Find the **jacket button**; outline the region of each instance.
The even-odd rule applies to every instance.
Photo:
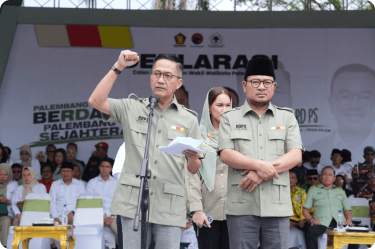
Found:
[[[159,162],[156,160],[153,162],[156,164]]]

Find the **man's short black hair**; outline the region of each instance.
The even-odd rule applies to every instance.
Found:
[[[236,91],[233,89],[229,87],[222,87],[224,88],[229,91],[229,92],[234,94],[236,96],[237,100],[236,106],[239,106],[239,102],[238,104],[239,100],[239,97]]]
[[[68,149],[68,147],[72,145],[75,146],[75,149],[78,150],[78,147],[76,143],[68,143],[66,148]]]
[[[12,152],[12,151],[8,146],[4,146],[4,148],[8,150],[9,154],[9,158],[10,156]]]
[[[357,72],[370,73],[375,79],[375,71],[372,69],[364,65],[360,64],[347,64],[349,65],[345,65],[336,70],[333,76],[331,83],[331,95],[333,94],[334,82],[337,77],[341,74],[347,72]]]
[[[298,179],[298,173],[299,173],[295,168],[295,167],[289,170],[290,173],[294,173],[295,174],[297,179]]]
[[[158,60],[164,59],[172,61],[176,63],[177,63],[177,68],[179,73],[179,77],[182,77],[182,75],[184,68],[182,63],[180,59],[176,56],[172,54],[165,53],[163,54],[159,54],[154,60],[154,62],[152,67],[153,69],[155,65]]]
[[[316,150],[312,150],[311,152],[310,150],[310,158],[321,158],[321,153],[320,152]]]
[[[333,167],[329,166],[326,166],[322,169],[321,174],[323,174],[324,170],[328,168],[332,169],[335,176],[335,169],[334,171]]]
[[[336,148],[334,148],[331,153],[331,157],[332,156],[335,154],[340,154],[338,155],[342,156],[341,150],[340,150]]]
[[[183,90],[184,94],[185,93],[187,100],[189,100],[189,94],[185,87],[184,86],[183,84],[179,89]]]
[[[100,162],[106,161],[104,162],[109,162],[113,168],[114,164],[114,160],[110,158],[106,158],[104,159]]]
[[[342,149],[344,150],[341,150],[341,155],[343,158],[342,163],[344,163],[352,161],[351,156],[352,155],[350,151],[346,149]]]
[[[21,168],[23,168],[21,164],[17,163],[14,163],[11,167],[12,169],[17,168],[23,169]]]
[[[309,161],[310,157],[311,159],[310,152],[308,151],[304,151],[302,155],[302,160],[305,161]]]
[[[48,144],[46,147],[46,151],[49,146],[53,146],[55,149],[56,151],[56,146],[53,144]]]
[[[53,167],[50,163],[44,162],[42,163],[41,164],[41,172],[42,172],[44,168],[49,167],[50,167],[50,168],[52,172]]]

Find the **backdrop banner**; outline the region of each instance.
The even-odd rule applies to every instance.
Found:
[[[141,61],[134,66],[124,70],[115,83],[109,97],[116,98],[124,98],[133,93],[140,97],[147,97],[151,94],[150,85],[150,75],[154,58],[161,53],[175,53],[183,62],[185,69],[183,75],[184,84],[189,94],[190,108],[200,114],[208,90],[216,86],[227,86],[238,92],[241,106],[245,100],[242,84],[246,63],[253,55],[262,54],[269,56],[275,62],[277,87],[272,102],[278,106],[293,108],[301,129],[302,139],[306,150],[318,149],[322,154],[321,163],[330,163],[330,153],[333,148],[341,149],[346,148],[352,152],[353,164],[363,160],[363,147],[375,145],[374,121],[375,95],[375,29],[208,29],[137,27],[111,29],[118,32],[126,32],[126,42],[117,44],[128,44],[129,48],[113,48],[103,33],[107,29],[99,27],[101,43],[95,46],[74,43],[70,33],[68,38],[61,39],[55,44],[43,44],[45,34],[39,25],[19,24],[15,34],[14,40],[0,92],[0,117],[1,123],[0,142],[13,149],[12,159],[19,159],[18,148],[25,143],[31,145],[34,156],[37,151],[44,150],[47,144],[52,143],[58,148],[66,148],[67,143],[75,141],[78,145],[77,158],[86,162],[99,141],[106,141],[109,145],[109,156],[114,158],[119,147],[123,143],[122,130],[119,124],[102,122],[99,112],[88,105],[88,99],[96,86],[117,60],[121,50],[129,49],[138,53]]]

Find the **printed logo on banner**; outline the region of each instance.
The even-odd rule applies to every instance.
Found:
[[[223,36],[218,33],[214,33],[210,38],[210,43],[212,43],[207,46],[212,47],[218,48],[216,47],[224,47],[223,43],[222,45],[224,39]]]
[[[176,44],[173,46],[178,47],[186,47],[186,45],[184,45],[184,44],[186,40],[186,36],[181,33],[178,34],[174,37]]]
[[[192,42],[197,45],[201,44],[203,41],[203,37],[200,33],[196,33],[194,34],[193,34],[192,38]],[[204,47],[202,46],[190,46],[193,47]]]

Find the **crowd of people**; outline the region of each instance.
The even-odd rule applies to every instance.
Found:
[[[302,231],[306,239],[304,247],[311,248],[317,248],[318,242],[318,237],[325,232],[327,227],[336,227],[338,211],[342,210],[345,220],[345,224],[352,225],[352,216],[348,198],[366,198],[369,203],[369,213],[372,225],[374,225],[375,214],[374,213],[375,203],[373,203],[373,199],[375,187],[375,166],[374,162],[375,154],[375,149],[371,146],[366,146],[363,151],[364,163],[353,164],[351,160],[351,152],[345,149],[341,150],[333,149],[330,158],[333,164],[327,165],[320,164],[321,154],[316,150],[303,152],[303,161],[289,171],[291,197],[294,215],[290,218],[290,228],[293,229],[297,228]],[[357,245],[350,245],[349,248],[358,248]],[[374,230],[375,226],[369,229]]]
[[[116,214],[110,211],[113,196],[118,180],[117,178],[112,176],[112,169],[115,161],[107,156],[108,144],[103,141],[95,145],[96,149],[91,156],[87,164],[81,161],[76,158],[78,147],[76,143],[69,143],[65,149],[61,148],[57,149],[55,145],[49,144],[46,148],[45,152],[41,151],[36,154],[35,158],[32,157],[30,146],[26,145],[21,146],[19,150],[20,160],[13,162],[11,158],[11,150],[0,143],[0,217],[1,243],[5,248],[7,245],[8,233],[10,225],[19,226],[21,221],[23,206],[27,193],[44,194],[48,193],[50,197],[50,214],[54,221],[61,224],[64,206],[65,204],[68,212],[67,216],[69,225],[73,223],[77,199],[81,194],[90,193],[95,193],[100,195],[103,200],[103,225],[110,227],[114,234],[117,234]],[[51,248],[57,248],[55,243],[51,241]]]

